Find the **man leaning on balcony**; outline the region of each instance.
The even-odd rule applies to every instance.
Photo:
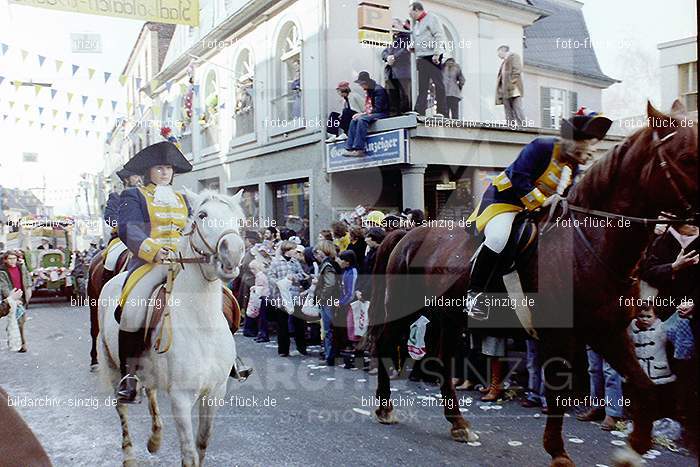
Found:
[[[388,116],[388,97],[385,89],[374,80],[372,79],[367,71],[362,71],[355,82],[361,86],[366,94],[363,112],[354,114],[351,121],[348,133],[348,138],[345,145],[346,151],[341,155],[347,157],[362,157],[366,155],[365,150],[365,146],[369,125],[378,119],[384,118]]]

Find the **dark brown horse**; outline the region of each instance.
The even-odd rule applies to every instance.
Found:
[[[652,383],[639,366],[626,330],[630,318],[628,308],[620,305],[620,297],[627,297],[632,289],[628,277],[649,241],[655,220],[662,210],[687,218],[696,214],[698,189],[697,122],[686,121],[681,104],[675,102],[672,116],[663,115],[648,104],[649,126],[638,131],[595,163],[562,202],[549,222],[545,220],[547,212],[539,214],[540,239],[537,253],[517,267],[524,293],[534,299],[533,318],[539,337],[545,371],[546,393],[549,410],[543,441],[544,448],[552,457],[552,466],[573,466],[561,437],[564,408],[563,399],[571,388],[573,354],[577,344],[587,343],[626,378],[630,386],[634,431],[628,441],[636,453],[645,453],[651,446],[651,421],[644,409]],[[421,227],[406,233],[397,232],[389,234],[378,252],[375,272],[387,274],[375,276],[375,292],[370,316],[371,338],[380,361],[377,394],[380,404],[375,413],[380,423],[395,423],[386,366],[406,334],[405,328],[422,312],[429,313],[440,330],[438,354],[442,364],[441,392],[452,439],[465,442],[474,439],[470,426],[460,413],[452,379],[452,361],[461,330],[466,323],[461,304],[453,307],[429,307],[426,298],[437,297],[461,299],[468,287],[469,275],[468,263],[478,246],[478,240],[461,229],[441,229]]]
[[[0,464],[4,467],[51,467],[51,461],[41,444],[25,421],[12,405],[19,405],[15,403],[10,405],[10,397],[1,387],[0,389],[0,433]]]
[[[103,284],[103,277],[104,265],[103,250],[99,250],[93,257],[90,263],[88,274],[87,296],[90,310],[91,338],[92,342],[90,354],[91,358],[91,368],[94,372],[98,367],[97,352],[97,338],[99,334],[98,301]],[[117,262],[115,270],[118,272],[122,271],[128,261],[129,253],[126,249],[120,256]]]

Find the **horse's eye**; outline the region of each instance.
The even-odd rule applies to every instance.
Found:
[[[207,213],[203,211],[198,214],[198,218],[202,220],[206,218],[207,217]]]

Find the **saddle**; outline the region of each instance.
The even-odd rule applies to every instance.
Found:
[[[516,216],[513,223],[508,241],[501,255],[500,263],[499,267],[501,275],[505,275],[516,270],[519,265],[527,262],[530,258],[537,248],[538,230],[537,224],[528,211],[521,211]]]
[[[172,330],[168,306],[168,300],[166,296],[166,284],[161,284],[154,291],[150,297],[144,334],[145,348],[148,349],[153,348],[159,353],[168,352],[172,339]],[[226,287],[222,285],[223,303],[222,310],[233,336],[240,326],[241,311],[238,303],[232,292]]]

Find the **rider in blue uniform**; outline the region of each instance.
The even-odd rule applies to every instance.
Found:
[[[532,211],[548,204],[548,199],[555,194],[562,194],[572,183],[579,170],[579,165],[587,163],[592,157],[593,145],[604,138],[612,123],[610,119],[594,112],[587,112],[583,107],[569,119],[561,119],[560,137],[542,137],[536,139],[524,147],[513,163],[497,176],[486,190],[479,205],[468,220],[474,222],[478,231],[484,233],[485,239],[478,251],[470,277],[466,312],[473,316],[477,313],[485,313],[484,296],[492,276],[496,273],[500,255],[504,250],[510,235],[513,222],[518,213],[525,210]]]
[[[114,275],[117,262],[119,257],[126,248],[118,237],[117,226],[121,193],[113,192],[109,196],[104,211],[104,221],[111,229],[111,236],[108,245],[103,252],[104,260],[102,279],[102,288]],[[116,173],[122,182],[125,190],[131,187],[137,187],[142,185],[142,176],[123,168]]]

